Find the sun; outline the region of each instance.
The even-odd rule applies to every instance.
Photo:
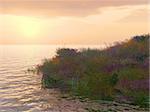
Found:
[[[21,35],[27,38],[36,38],[38,35],[40,31],[41,26],[38,20],[34,18],[28,17],[20,17],[18,20],[19,24],[18,27],[18,31],[19,31]]]
[[[33,38],[38,34],[39,30],[39,26],[36,22],[32,21],[24,21],[24,23],[22,25],[21,30],[24,36],[28,37]]]

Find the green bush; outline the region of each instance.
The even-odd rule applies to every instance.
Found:
[[[133,99],[133,104],[138,105],[141,107],[146,108],[150,107],[149,106],[149,97],[148,93],[147,93],[140,91],[129,91],[127,92],[129,93],[125,94]]]

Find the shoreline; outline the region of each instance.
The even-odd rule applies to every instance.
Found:
[[[56,112],[121,112],[125,111],[130,112],[149,112],[148,108],[140,108],[139,106],[131,105],[123,103],[120,103],[112,101],[113,102],[101,100],[99,103],[95,101],[87,99],[80,99],[65,93],[62,94],[59,89],[44,89],[44,95],[43,99],[47,99],[45,100],[49,101],[50,106],[47,106],[45,110],[43,111],[51,111],[49,110]],[[53,100],[53,105],[51,105],[51,104]]]

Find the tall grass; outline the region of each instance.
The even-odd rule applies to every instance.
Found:
[[[94,49],[96,50],[86,49],[81,50],[65,48],[57,50],[57,55],[51,59],[48,59],[43,62],[43,64],[37,66],[37,71],[43,74],[42,83],[43,87],[49,88],[53,88],[55,87],[74,93],[74,94],[84,96],[93,99],[114,100],[118,100],[122,101],[123,99],[130,101],[134,104],[139,105],[142,107],[148,107],[149,81],[149,35],[144,35],[140,36],[136,36],[129,40],[115,44],[115,45],[102,50]],[[119,95],[122,99],[118,99]]]

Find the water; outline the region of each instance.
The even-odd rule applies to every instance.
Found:
[[[59,102],[54,91],[55,90],[44,90],[41,88],[40,81],[40,76],[36,74],[28,73],[26,72],[28,68],[34,67],[36,65],[41,63],[43,59],[48,58],[49,58],[55,55],[56,49],[61,47],[80,48],[89,48],[87,47],[94,48],[100,48],[100,46],[49,46],[28,45],[30,46],[24,45],[1,45],[0,48],[0,112],[38,112],[45,111],[56,112],[60,109],[57,105],[58,101]]]

